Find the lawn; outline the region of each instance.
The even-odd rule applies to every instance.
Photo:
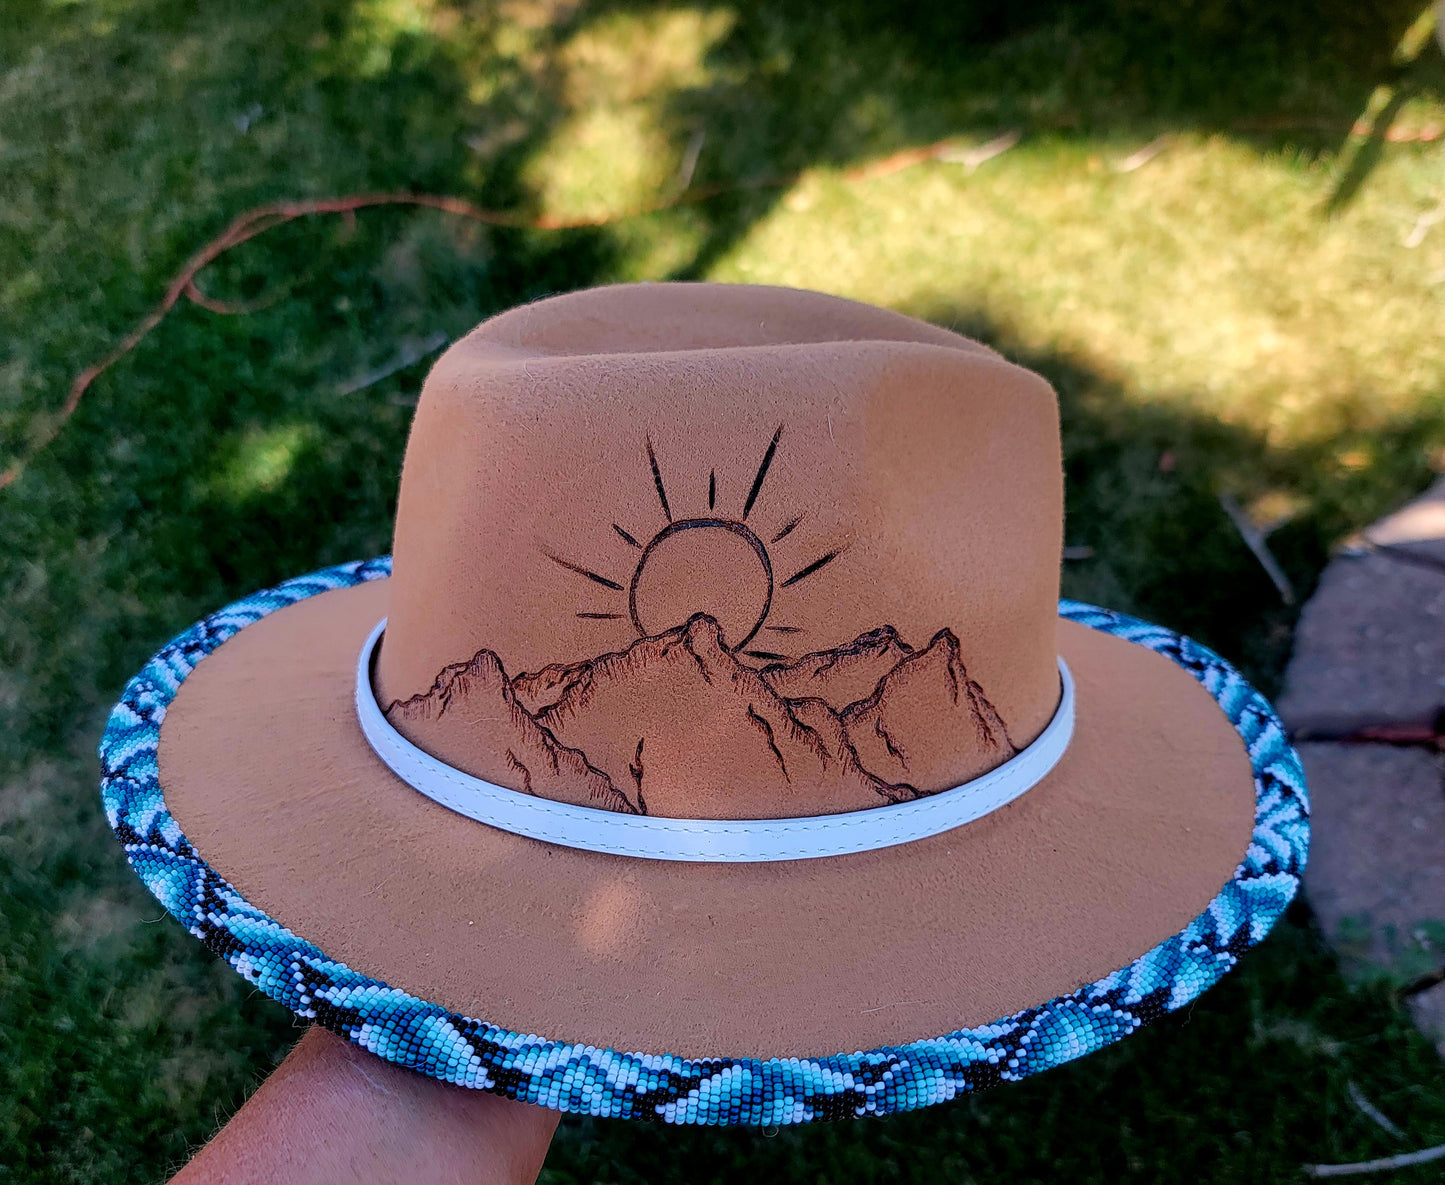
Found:
[[[1129,0],[920,1],[879,22],[876,4],[748,0],[720,4],[324,0],[247,4],[163,0],[8,0],[0,9],[0,466],[22,465],[0,496],[0,1181],[158,1181],[237,1106],[298,1035],[291,1019],[186,936],[131,876],[99,810],[94,743],[121,684],[169,636],[232,597],[317,566],[387,551],[400,455],[418,386],[438,345],[495,311],[544,294],[620,279],[704,278],[802,285],[881,303],[973,334],[1048,376],[1061,394],[1069,495],[1067,593],[1144,615],[1203,639],[1276,691],[1296,618],[1220,507],[1222,494],[1274,529],[1269,544],[1302,599],[1338,542],[1445,469],[1445,64],[1419,0],[1201,0],[1172,6]],[[1300,904],[1261,950],[1199,1004],[1112,1050],[1022,1084],[907,1117],[770,1133],[693,1131],[565,1120],[543,1176],[548,1182],[725,1180],[1274,1182],[1301,1180],[1301,1163],[1366,1159],[1445,1141],[1445,1074],[1434,1050],[1406,1024],[1387,983],[1345,981]],[[129,333],[191,253],[256,203],[380,191],[443,193],[517,215],[511,227],[402,206],[290,221],[227,253],[197,280],[208,309],[187,300],[91,388],[68,424],[60,416],[72,378]],[[1353,1088],[1406,1133],[1393,1137],[1350,1102]],[[1427,1165],[1390,1180],[1438,1180]]]

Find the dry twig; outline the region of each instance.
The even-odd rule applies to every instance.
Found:
[[[1412,229],[1402,241],[1404,246],[1408,249],[1413,249],[1419,246],[1424,240],[1430,229],[1435,225],[1445,219],[1445,198],[1434,209],[1420,215],[1417,219]]]
[[[1254,526],[1236,500],[1228,494],[1219,495],[1219,503],[1235,527],[1241,538],[1257,559],[1274,584],[1285,604],[1294,605],[1296,597],[1291,583],[1267,547],[1264,533]]]
[[[497,227],[534,230],[592,229],[690,204],[699,203],[722,194],[787,187],[797,181],[802,174],[759,178],[721,185],[687,188],[704,142],[701,131],[690,140],[678,175],[685,188],[662,201],[620,213],[569,218],[490,209],[456,196],[412,193],[369,193],[319,199],[274,202],[254,207],[236,216],[223,232],[198,249],[171,281],[161,299],[110,353],[77,374],[52,424],[30,448],[0,473],[0,491],[12,484],[30,461],[53,441],[76,412],[87,390],[101,375],[142,342],[183,298],[216,314],[234,315],[257,310],[266,303],[241,305],[220,301],[204,293],[196,282],[200,272],[230,250],[282,224],[313,216],[338,215],[353,219],[358,211],[385,206],[425,207]],[[846,171],[842,176],[850,183],[890,174],[929,160],[957,160],[973,168],[1014,146],[1020,140],[1020,131],[1012,130],[976,148],[959,152],[954,141],[942,141],[925,147],[906,150]]]
[[[1350,1100],[1360,1112],[1390,1134],[1399,1137],[1404,1137],[1404,1132],[1377,1108],[1363,1093],[1354,1080],[1347,1083],[1347,1094]]]
[[[966,149],[947,149],[938,153],[937,159],[951,163],[960,163],[970,170],[976,169],[986,162],[1010,150],[1020,142],[1023,133],[1018,129],[1011,129],[980,145]]]
[[[1412,1152],[1368,1161],[1338,1164],[1306,1164],[1301,1167],[1307,1176],[1318,1178],[1380,1173],[1445,1159],[1445,1144]]]
[[[348,395],[361,391],[408,367],[446,345],[451,340],[448,334],[437,331],[421,342],[405,346],[390,363],[356,377],[338,388],[337,394]]]
[[[1129,173],[1142,167],[1164,152],[1174,143],[1175,137],[1169,133],[1157,137],[1152,141],[1116,164],[1113,169],[1119,173]]]

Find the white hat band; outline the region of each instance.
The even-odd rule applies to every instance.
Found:
[[[1074,726],[1074,684],[1063,657],[1058,659],[1062,693],[1055,714],[1040,735],[1011,759],[965,784],[916,800],[833,815],[761,819],[697,819],[639,816],[559,802],[498,786],[445,764],[410,742],[391,725],[377,703],[371,681],[372,657],[387,624],[383,617],[359,652],[354,699],[361,729],[375,753],[401,780],[437,803],[481,823],[548,843],[630,857],[695,862],[759,862],[821,858],[881,849],[949,831],[986,815],[1026,793],[1053,769],[1069,746]]]

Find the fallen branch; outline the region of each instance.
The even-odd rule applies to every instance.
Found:
[[[483,207],[465,199],[448,195],[405,193],[371,193],[298,201],[283,201],[256,206],[236,216],[223,232],[198,249],[169,283],[161,299],[110,353],[77,374],[53,423],[31,447],[0,473],[0,491],[12,484],[31,460],[52,443],[76,412],[88,388],[111,367],[139,345],[183,298],[215,314],[234,315],[255,311],[270,301],[242,305],[221,301],[207,295],[197,284],[197,274],[230,250],[273,228],[303,218],[340,214],[352,219],[358,211],[386,206],[408,206],[428,208],[497,227],[530,230],[559,230],[598,228],[685,205],[696,204],[724,194],[787,187],[802,177],[799,173],[684,190],[654,204],[615,214],[574,218],[535,216]],[[972,168],[1016,145],[1022,133],[1012,130],[974,149],[960,150],[955,139],[897,153],[843,172],[845,181],[856,182],[884,176],[930,160],[958,160]],[[679,172],[679,181],[689,183],[704,141],[700,132],[691,139]]]
[[[1315,119],[1290,117],[1237,120],[1230,126],[1242,133],[1257,133],[1303,131],[1315,131],[1329,133],[1340,133],[1352,138],[1368,137],[1372,132],[1373,124],[1367,120],[1352,121],[1322,118]],[[1445,137],[1445,126],[1432,123],[1416,128],[1390,127],[1382,137],[1389,143],[1430,143]]]
[[[358,210],[391,205],[406,205],[431,208],[496,226],[559,229],[602,224],[600,219],[562,220],[543,218],[529,219],[513,213],[488,209],[459,198],[443,195],[392,193],[371,193],[334,198],[271,203],[252,208],[235,217],[224,231],[195,252],[168,286],[161,300],[109,354],[77,374],[55,421],[35,445],[0,474],[0,490],[10,485],[32,458],[52,442],[77,410],[86,391],[102,374],[141,343],[184,297],[213,312],[231,314],[248,311],[246,306],[228,305],[205,296],[196,285],[196,275],[227,252],[274,227],[303,218],[321,215],[353,214]]]
[[[1306,1164],[1301,1167],[1307,1176],[1318,1178],[1380,1173],[1445,1159],[1445,1144],[1412,1152],[1368,1161],[1339,1164]]]
[[[1264,532],[1256,528],[1234,498],[1227,494],[1219,495],[1219,504],[1230,519],[1245,544],[1255,556],[1275,586],[1286,606],[1294,604],[1296,599],[1292,584],[1267,547]]]
[[[1167,150],[1175,142],[1175,137],[1169,133],[1158,137],[1114,165],[1114,171],[1120,173],[1130,173],[1142,167]]]
[[[1407,249],[1413,249],[1417,247],[1423,242],[1431,227],[1445,219],[1445,200],[1442,200],[1434,209],[1420,215],[1411,231],[1406,235],[1402,242]]]
[[[420,343],[404,347],[390,363],[361,375],[340,386],[336,392],[341,395],[350,395],[365,389],[409,367],[449,343],[451,339],[447,333],[437,331]]]
[[[945,149],[937,154],[937,159],[945,162],[962,164],[971,171],[976,169],[988,161],[1010,150],[1020,142],[1023,133],[1018,129],[1012,129],[976,147],[965,149]]]
[[[1355,1082],[1352,1080],[1347,1083],[1347,1094],[1350,1100],[1360,1112],[1390,1134],[1399,1137],[1404,1137],[1404,1132],[1369,1100]]]
[[[1291,735],[1292,741],[1316,743],[1329,742],[1347,744],[1377,744],[1408,748],[1423,747],[1445,752],[1445,729],[1440,722],[1445,719],[1445,709],[1431,723],[1391,722],[1370,724],[1348,729],[1308,727],[1295,729]]]

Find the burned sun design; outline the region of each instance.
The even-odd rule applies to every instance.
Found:
[[[776,592],[788,589],[821,571],[844,552],[841,546],[798,565],[780,580],[768,547],[782,544],[804,520],[800,513],[770,533],[767,543],[748,522],[768,475],[784,433],[780,424],[763,453],[737,518],[718,513],[717,472],[708,475],[708,515],[682,518],[675,517],[650,436],[645,442],[647,466],[666,522],[645,544],[638,533],[613,522],[613,532],[640,553],[629,580],[611,578],[549,551],[547,557],[560,566],[626,598],[626,612],[580,610],[578,618],[603,621],[630,619],[639,637],[651,637],[682,624],[698,613],[716,619],[726,649],[763,661],[776,661],[787,657],[762,645],[749,649],[760,634],[792,635],[804,632],[801,626],[769,622]]]
[[[679,486],[683,474],[664,475],[651,439],[645,437],[645,464],[665,522],[651,535],[614,521],[610,527],[636,556],[631,573],[607,574],[543,548],[549,560],[613,600],[578,608],[579,619],[631,623],[638,636],[618,650],[509,675],[501,655],[487,648],[438,672],[433,687],[387,707],[387,717],[427,752],[453,754],[467,771],[542,797],[623,812],[688,818],[828,814],[905,801],[975,777],[1019,751],[1002,716],[965,664],[959,639],[950,628],[910,640],[886,622],[797,656],[777,652],[817,626],[772,618],[793,587],[828,572],[845,546],[802,547],[804,513],[768,525],[759,503],[785,433],[779,425],[731,506],[720,496],[717,470],[707,473],[706,514],[676,515],[666,479]]]

